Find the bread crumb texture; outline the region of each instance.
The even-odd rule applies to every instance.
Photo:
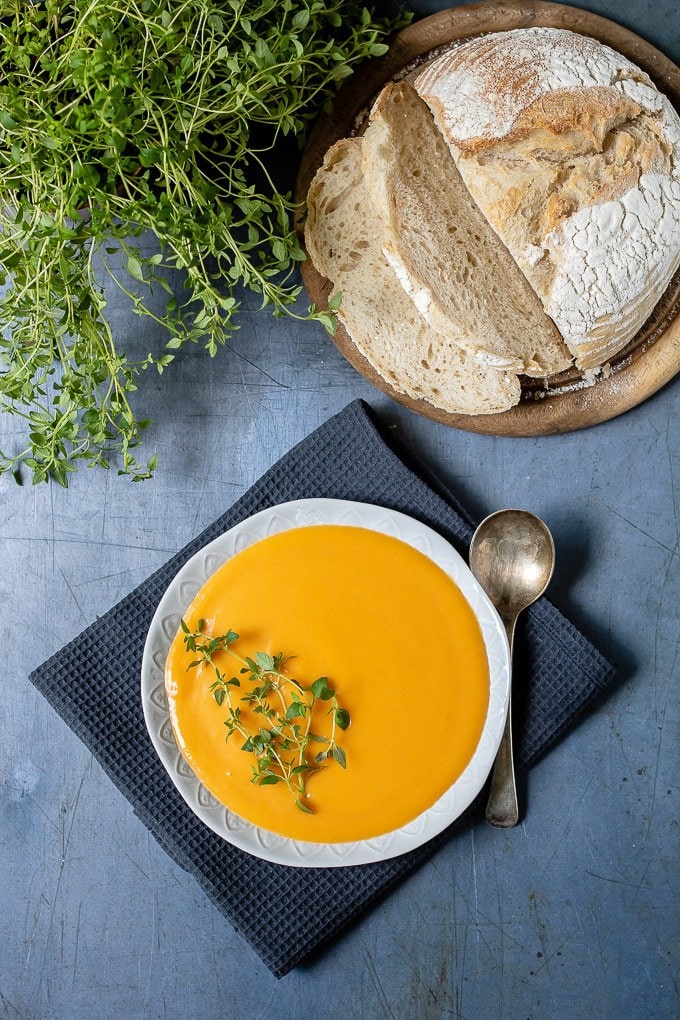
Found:
[[[308,214],[305,226],[305,242],[314,266],[343,294],[339,317],[357,348],[378,374],[398,392],[425,401],[448,412],[472,415],[504,411],[518,403],[521,391],[517,375],[481,365],[450,336],[443,336],[426,321],[388,263],[381,248],[385,229],[373,205],[362,174],[362,138],[337,141],[329,150],[310,187],[307,199]]]
[[[646,74],[620,54],[593,39],[558,29],[539,28],[506,32],[470,40],[430,62],[416,78],[415,87],[426,100],[473,198],[518,264],[582,369],[594,368],[612,358],[634,336],[651,313],[680,264],[680,117]]]
[[[482,364],[543,377],[570,366],[572,358],[537,296],[471,196],[426,103],[407,82],[387,85],[379,96],[363,138],[362,165],[365,184],[384,227],[382,249],[402,285],[430,325],[445,336],[453,337]]]

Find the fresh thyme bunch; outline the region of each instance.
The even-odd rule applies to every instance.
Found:
[[[148,421],[136,418],[129,401],[140,371],[153,365],[161,373],[185,342],[202,343],[213,356],[236,328],[239,286],[251,287],[276,316],[284,313],[300,293],[294,266],[304,258],[292,228],[292,200],[279,193],[267,166],[267,152],[282,135],[300,136],[355,64],[386,49],[380,40],[392,25],[374,19],[361,2],[329,0],[0,0],[0,286],[0,407],[26,420],[27,448],[0,454],[0,472],[26,463],[37,482],[53,477],[64,486],[77,461],[108,467],[111,455],[119,455],[120,472],[140,481],[154,471],[155,458],[140,464],[133,452]],[[104,281],[109,277],[129,297],[133,310],[168,329],[167,352],[136,362],[128,359],[108,321]],[[178,300],[168,284],[166,270],[184,270],[186,294]],[[151,256],[140,251],[138,239],[145,229],[155,233],[159,250]],[[168,293],[163,312],[149,298],[161,289]],[[311,309],[309,315],[333,329],[333,317]]]

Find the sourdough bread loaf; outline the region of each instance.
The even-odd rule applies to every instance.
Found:
[[[414,85],[429,106],[472,197],[513,256],[582,369],[597,367],[616,354],[640,329],[680,264],[680,117],[647,76],[622,55],[592,39],[563,30],[536,27],[471,39],[432,61],[416,76]]]
[[[367,189],[385,227],[381,249],[426,320],[444,336],[453,337],[481,363],[536,376],[545,376],[566,368],[573,360],[553,324],[547,317],[538,298],[468,192],[426,104],[407,82],[389,85],[381,92],[363,139],[363,174]]]
[[[481,365],[450,336],[444,336],[427,323],[401,285],[382,252],[383,226],[373,206],[362,173],[362,138],[340,140],[329,150],[308,191],[305,244],[314,265],[343,295],[338,315],[358,349],[373,367],[396,391],[425,400],[447,411],[472,415],[504,411],[518,402],[521,388],[516,375]]]

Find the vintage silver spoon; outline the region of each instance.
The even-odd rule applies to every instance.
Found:
[[[472,539],[469,556],[471,570],[488,595],[502,619],[509,642],[512,674],[513,636],[518,615],[544,593],[552,576],[555,559],[554,543],[549,529],[541,519],[528,511],[509,509],[496,512],[481,522]],[[519,819],[513,760],[511,710],[509,704],[505,728],[494,766],[485,818],[493,825],[507,827],[516,825]]]

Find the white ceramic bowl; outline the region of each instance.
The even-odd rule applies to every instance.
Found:
[[[154,746],[171,779],[190,808],[213,831],[242,850],[275,863],[300,867],[334,867],[369,863],[406,853],[439,834],[467,808],[481,789],[491,769],[500,743],[509,702],[510,664],[506,634],[498,614],[461,557],[437,532],[403,514],[374,505],[331,499],[307,499],[278,505],[250,517],[205,546],[184,565],[167,589],[152,620],[143,655],[141,682],[144,716]],[[404,826],[376,838],[348,843],[316,843],[293,840],[255,826],[221,805],[200,782],[179,752],[171,724],[164,683],[165,660],[182,616],[208,578],[230,558],[261,539],[289,529],[321,524],[359,526],[398,538],[428,556],[457,584],[477,617],[486,647],[490,676],[490,700],[486,719],[476,751],[462,774],[435,804]]]

